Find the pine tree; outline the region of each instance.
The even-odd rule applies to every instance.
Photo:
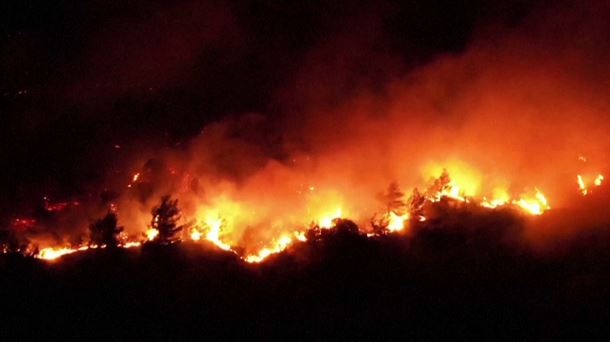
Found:
[[[426,197],[433,198],[437,196],[441,193],[451,190],[451,179],[447,170],[443,169],[442,174],[438,178],[430,180],[430,184],[425,193]]]
[[[414,188],[413,192],[408,201],[408,206],[407,204],[409,214],[411,218],[418,218],[423,217],[424,206],[426,201],[426,197],[417,189],[419,188]]]
[[[178,226],[177,223],[181,217],[177,199],[173,200],[168,194],[162,197],[159,205],[154,207],[151,212],[152,216],[151,227],[158,231],[158,236],[154,241],[161,243],[173,243],[176,239],[175,235],[185,227],[183,226]]]
[[[383,196],[387,210],[387,212],[392,212],[398,216],[402,216],[406,211],[406,204],[404,200],[404,193],[400,189],[396,182],[391,182],[388,188]]]
[[[117,227],[118,220],[116,214],[113,212],[109,212],[102,218],[97,220],[89,226],[90,234],[90,239],[91,243],[99,246],[101,245],[105,245],[108,247],[116,247],[119,241],[117,237],[120,232],[123,231],[123,227]]]

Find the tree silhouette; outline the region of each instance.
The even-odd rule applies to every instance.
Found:
[[[385,207],[385,212],[379,214],[375,214],[371,219],[371,225],[374,233],[381,234],[387,232],[387,228],[390,221],[390,213],[393,213],[398,216],[401,216],[407,213],[407,204],[404,200],[404,194],[400,189],[396,182],[391,182],[386,191],[378,196],[379,200],[381,200]]]
[[[178,227],[177,222],[181,217],[177,199],[172,200],[168,194],[162,197],[159,205],[154,207],[151,212],[152,216],[151,227],[158,231],[158,236],[154,241],[165,244],[174,242],[176,239],[175,235],[185,227],[182,225]]]
[[[428,187],[426,191],[425,195],[432,198],[438,195],[439,193],[447,191],[451,189],[451,179],[447,170],[444,168],[441,174],[438,178],[431,179]]]
[[[404,193],[400,189],[396,182],[391,182],[383,197],[388,212],[394,212],[395,214],[400,216],[406,213],[406,204],[404,200]]]
[[[118,220],[116,214],[113,212],[109,212],[102,218],[97,220],[89,226],[90,234],[90,240],[92,244],[98,245],[105,245],[108,247],[116,247],[119,243],[117,236],[125,228],[117,226]]]
[[[407,202],[407,207],[409,214],[411,218],[418,218],[423,217],[424,213],[424,206],[426,202],[426,197],[417,189],[419,188],[414,188],[412,194]]]

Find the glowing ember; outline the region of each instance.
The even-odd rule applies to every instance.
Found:
[[[587,187],[587,183],[584,177],[579,174],[578,176],[577,174],[577,182],[579,189],[579,190],[583,196],[584,196],[592,192],[592,189],[589,187]],[[598,174],[593,181],[593,185],[597,187],[601,185],[604,179],[604,177],[602,174]]]
[[[52,212],[56,212],[61,211],[67,208],[69,204],[68,202],[50,202],[50,201],[45,195],[44,200],[44,209],[47,211]]]
[[[130,188],[132,187],[134,183],[135,183],[139,180],[140,174],[141,173],[135,173],[132,177],[131,183],[128,184],[127,187]]]
[[[582,176],[580,174],[578,175],[577,176],[577,181],[579,188],[579,189],[582,194],[583,195],[587,195],[588,191],[583,180]]]
[[[594,181],[594,185],[596,186],[600,186],[601,185],[603,180],[604,180],[604,176],[602,174],[598,174],[598,175]]]
[[[36,220],[31,218],[17,218],[12,221],[12,226],[13,228],[24,229],[30,228],[36,224]]]

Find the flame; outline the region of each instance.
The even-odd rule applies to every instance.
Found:
[[[438,199],[443,196],[462,201],[466,201],[466,197],[472,197],[476,195],[481,186],[482,175],[476,169],[464,162],[459,160],[450,160],[444,163],[429,163],[424,166],[423,173],[425,180],[431,179],[435,179],[445,171],[450,175],[451,179],[448,190],[440,192]]]
[[[46,260],[50,261],[55,260],[65,255],[70,254],[81,251],[87,250],[91,247],[87,246],[82,246],[77,248],[63,247],[56,248],[54,247],[49,247],[41,249],[36,257]]]
[[[536,188],[536,192],[534,197],[525,197],[515,201],[513,203],[517,205],[523,209],[528,213],[535,215],[540,215],[546,210],[550,209],[546,198],[542,192]]]
[[[577,176],[577,182],[579,187],[580,193],[581,191],[582,195],[587,195],[588,191],[583,180],[582,176],[579,173]]]
[[[244,261],[251,263],[258,263],[264,260],[269,256],[273,254],[276,254],[286,249],[292,242],[292,238],[288,235],[282,235],[274,244],[273,246],[264,248],[262,249],[256,254],[249,255],[244,258]]]
[[[135,241],[131,241],[133,242],[127,242],[123,244],[119,245],[119,247],[126,248],[140,247],[141,246],[141,242]]]
[[[303,242],[307,241],[307,239],[304,232],[297,231],[297,232],[293,233],[295,234],[295,238],[299,241]]]
[[[136,173],[132,176],[131,183],[128,184],[127,187],[130,188],[134,185],[133,184],[137,182],[140,176],[140,173]]]
[[[488,200],[486,197],[483,197],[483,200],[480,205],[487,208],[495,208],[506,205],[510,202],[510,197],[507,191],[503,188],[498,187],[493,190],[493,198]]]
[[[439,197],[447,197],[460,201],[466,201],[466,198],[463,196],[464,192],[460,190],[460,186],[458,186],[453,180],[449,185],[449,189],[447,190],[442,191],[439,193]]]
[[[200,231],[196,229],[192,229],[190,236],[191,240],[195,241],[199,241],[201,239],[202,235]]]
[[[313,217],[314,224],[323,229],[330,229],[334,227],[337,219],[348,217],[345,212],[345,203],[349,204],[341,194],[328,186],[320,187],[321,191],[311,186],[307,187],[310,191],[303,195],[304,215],[275,218],[273,208],[267,209],[261,205],[232,197],[233,193],[229,192],[207,199],[204,204],[196,205],[195,216],[195,224],[185,236],[193,241],[208,241],[221,249],[236,254],[247,263],[259,263],[271,256],[285,250],[294,243],[307,241],[306,231],[297,227],[306,227],[308,218]],[[525,192],[516,197],[510,196],[508,185],[495,186],[490,196],[478,196],[478,191],[486,191],[479,178],[480,174],[463,163],[454,162],[450,165],[454,170],[454,174],[449,173],[435,193],[426,192],[424,199],[429,202],[437,202],[444,198],[470,203],[485,208],[494,208],[509,206],[529,215],[541,215],[551,208],[547,196],[536,186],[533,192]],[[239,229],[260,218],[261,214],[270,220],[265,221],[268,227],[272,227],[271,234],[257,236],[255,240],[260,247],[256,249],[250,249],[247,254],[242,254],[243,248],[233,248],[239,245],[240,237],[243,231]],[[46,247],[39,251],[34,257],[51,261],[66,255],[93,248],[105,248],[105,246],[86,245],[78,247]],[[396,232],[403,231],[411,217],[409,213],[400,214],[396,211],[390,210],[383,215],[386,232]],[[605,178],[601,173],[597,173],[594,179],[592,175],[576,174],[576,180],[579,192],[583,195],[591,194],[593,186],[600,186]],[[153,227],[160,217],[154,217],[152,227],[148,227],[143,233],[147,241],[158,239],[159,231]],[[142,246],[140,241],[128,241],[128,236],[124,234],[119,237],[121,248],[132,248]],[[32,226],[36,221],[18,218],[13,221],[14,226]],[[428,219],[419,212],[413,219],[424,222]],[[429,189],[437,189],[438,183],[433,183]],[[135,174],[132,181],[137,181],[139,174]],[[5,253],[9,250],[3,246]],[[277,203],[270,202],[272,206]],[[442,174],[442,170],[436,176]]]
[[[205,220],[205,227],[207,228],[206,239],[214,244],[218,247],[224,250],[231,250],[231,246],[220,239],[221,228],[223,225],[223,221],[220,217],[208,216]]]
[[[579,190],[583,196],[585,196],[593,191],[589,188],[588,188],[585,180],[584,177],[579,174],[577,176],[577,182],[579,189]],[[593,185],[597,187],[601,185],[604,179],[604,176],[600,173],[601,174],[597,174],[597,175],[593,181]]]
[[[408,220],[409,216],[408,214],[398,215],[391,211],[388,216],[389,217],[389,221],[387,227],[388,231],[393,232],[395,232],[400,231],[404,229],[405,221]]]
[[[328,229],[333,227],[334,225],[334,221],[342,217],[342,210],[341,208],[337,208],[334,212],[334,213],[322,216],[318,221],[318,226],[321,228]]]
[[[160,232],[156,229],[151,227],[147,229],[144,234],[145,234],[146,238],[148,241],[152,241],[156,239],[158,237],[159,233]]]

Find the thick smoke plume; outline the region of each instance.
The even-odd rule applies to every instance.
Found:
[[[276,92],[268,113],[238,113],[205,126],[196,137],[176,148],[157,150],[139,149],[129,166],[132,178],[108,176],[107,200],[93,208],[79,209],[77,224],[64,219],[59,240],[74,239],[94,216],[101,216],[111,203],[118,209],[119,220],[127,233],[137,237],[150,224],[150,209],[167,193],[179,200],[184,220],[202,224],[211,219],[223,219],[221,236],[226,243],[253,251],[294,230],[301,230],[322,217],[347,217],[364,227],[374,214],[385,211],[378,195],[395,181],[408,195],[413,187],[425,188],[430,178],[439,176],[445,168],[466,196],[493,198],[499,191],[516,198],[540,188],[556,212],[578,211],[577,218],[587,217],[590,209],[574,208],[575,201],[580,200],[575,176],[582,173],[591,181],[598,174],[610,175],[610,102],[607,95],[610,90],[610,49],[607,44],[610,26],[605,5],[534,10],[515,27],[490,28],[486,26],[477,31],[464,51],[437,55],[427,63],[411,68],[382,48],[385,33],[380,18],[358,16],[301,56],[297,70]],[[540,237],[539,230],[553,230],[556,222],[552,217],[533,223],[531,237]],[[608,224],[608,215],[597,211],[587,226]]]

